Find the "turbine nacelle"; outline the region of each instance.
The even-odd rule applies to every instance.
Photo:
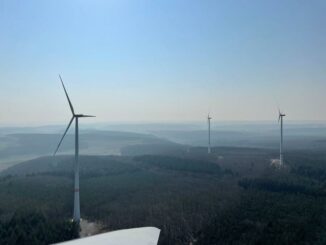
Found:
[[[278,121],[280,122],[281,119],[287,115],[285,114],[283,114],[280,110],[279,108],[279,114]]]

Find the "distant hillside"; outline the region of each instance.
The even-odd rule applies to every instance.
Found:
[[[98,131],[99,130],[84,130],[80,135],[80,150],[81,154],[98,155],[121,155],[121,149],[128,146],[147,144],[155,146],[157,144],[171,146],[177,145],[167,140],[161,139],[153,135],[128,132]],[[21,161],[41,156],[52,155],[62,135],[63,134],[34,134],[36,133],[25,134],[19,133],[21,134],[13,134],[5,135],[0,137],[0,171],[1,169],[1,164],[11,162],[14,164]],[[74,152],[74,134],[68,134],[63,142],[62,146],[57,154],[70,154]]]
[[[98,174],[115,174],[121,171],[135,171],[138,169],[158,166],[166,171],[165,163],[171,166],[171,162],[175,165],[175,169],[184,169],[186,164],[192,164],[195,160],[194,172],[200,171],[202,166],[196,167],[195,165],[208,163],[216,163],[228,169],[233,169],[238,171],[251,165],[252,162],[258,161],[265,166],[269,166],[270,159],[278,156],[278,152],[273,150],[253,148],[229,147],[213,147],[210,155],[207,154],[207,148],[199,147],[186,148],[179,145],[165,145],[161,150],[161,145],[141,145],[129,147],[137,153],[143,152],[143,154],[127,154],[123,156],[110,156],[80,155],[80,170],[82,175],[91,175],[95,172]],[[17,164],[1,172],[0,175],[4,176],[9,175],[27,175],[45,173],[54,173],[58,174],[67,173],[73,173],[74,155],[61,155],[53,157],[51,156],[37,158]],[[112,172],[106,172],[108,168]],[[242,166],[239,169],[240,162]]]
[[[231,126],[227,129],[213,128],[211,132],[211,146],[243,147],[269,148],[274,149],[279,148],[280,133],[277,123],[272,127],[264,127],[260,125],[243,127],[236,127],[232,128]],[[287,149],[326,149],[326,128],[320,126],[315,128],[306,126],[298,127],[292,126],[286,126],[284,132],[284,144]],[[181,144],[196,146],[206,146],[208,141],[207,129],[203,130],[161,130],[151,131],[152,134],[158,137]]]
[[[143,170],[149,168],[157,168],[163,170],[186,171],[184,172],[203,173],[218,173],[221,169],[214,163],[213,159],[200,160],[196,158],[176,156],[158,155],[145,155],[143,156],[133,157],[111,156],[80,156],[79,162],[81,176],[93,176],[112,175]],[[58,156],[56,157],[42,157],[20,163],[5,170],[0,173],[0,176],[22,176],[42,174],[71,175],[73,172],[74,156]]]
[[[189,148],[189,147],[184,145],[173,143],[159,143],[155,144],[144,144],[132,145],[126,146],[121,149],[121,154],[124,155],[134,156],[141,155],[145,155],[149,154],[153,155],[158,155],[162,154],[167,155],[179,155],[183,153],[186,153]]]
[[[74,157],[72,156],[58,156],[54,157],[42,157],[31,160],[18,164],[7,169],[1,172],[1,176],[13,175],[18,176],[49,173],[72,175],[73,171]],[[118,174],[119,172],[132,171],[138,170],[133,164],[130,164],[130,159],[125,157],[105,156],[80,156],[79,163],[80,161],[80,171],[82,175],[91,175],[95,172],[98,174]]]

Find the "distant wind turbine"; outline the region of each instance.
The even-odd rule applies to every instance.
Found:
[[[287,116],[286,115],[281,113],[280,108],[279,110],[279,115],[278,120],[280,124],[280,133],[281,133],[280,137],[281,135],[280,140],[280,165],[283,166],[283,117]]]
[[[75,118],[75,154],[74,175],[74,200],[73,221],[79,224],[80,220],[80,206],[79,185],[79,165],[78,161],[79,153],[79,137],[78,122],[79,118],[90,117],[95,117],[95,116],[79,114],[75,114],[74,109],[67,92],[62,79],[60,75],[59,76],[61,82],[66,96],[72,113],[72,117],[60,141],[53,155],[54,156],[55,156],[63,140],[71,125]]]
[[[207,118],[208,124],[208,154],[212,153],[211,152],[211,140],[210,129],[211,131],[210,121],[212,118],[211,119],[210,115],[209,113]]]

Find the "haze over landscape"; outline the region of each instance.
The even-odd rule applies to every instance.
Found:
[[[217,121],[250,120],[274,120],[277,106],[281,106],[289,114],[287,120],[326,120],[326,114],[322,105],[325,88],[325,27],[325,1],[244,1],[158,1],[94,1],[4,1],[0,2],[0,25],[1,29],[0,48],[1,57],[0,70],[2,88],[0,94],[1,124],[38,125],[64,123],[69,111],[63,109],[66,104],[58,80],[58,72],[62,75],[73,100],[78,106],[76,110],[91,112],[98,117],[89,122],[172,121],[201,121],[209,111]]]
[[[325,1],[282,0],[270,1],[197,1],[193,0],[135,1],[128,0],[14,1],[2,0],[0,7],[0,244],[51,244],[103,233],[103,241],[114,231],[131,228],[147,227],[159,237],[158,245],[273,244],[326,244],[326,128],[325,94],[326,60]],[[126,241],[128,229],[119,235]],[[81,113],[97,117],[82,118]],[[75,122],[66,128],[73,115]],[[75,131],[77,118],[80,127]]]

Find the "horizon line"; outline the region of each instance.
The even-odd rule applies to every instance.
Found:
[[[130,125],[177,125],[206,124],[206,120],[195,120],[179,121],[169,120],[167,121],[114,121],[92,122],[83,122],[84,125],[90,125],[94,126],[109,125],[119,126],[119,125],[123,126]],[[65,122],[58,122],[56,123],[6,123],[0,124],[0,128],[29,128],[50,127],[60,127],[66,124]],[[278,124],[277,120],[216,120],[212,120],[212,124],[259,124],[273,123]],[[326,120],[291,120],[287,120],[287,124],[326,124]]]

